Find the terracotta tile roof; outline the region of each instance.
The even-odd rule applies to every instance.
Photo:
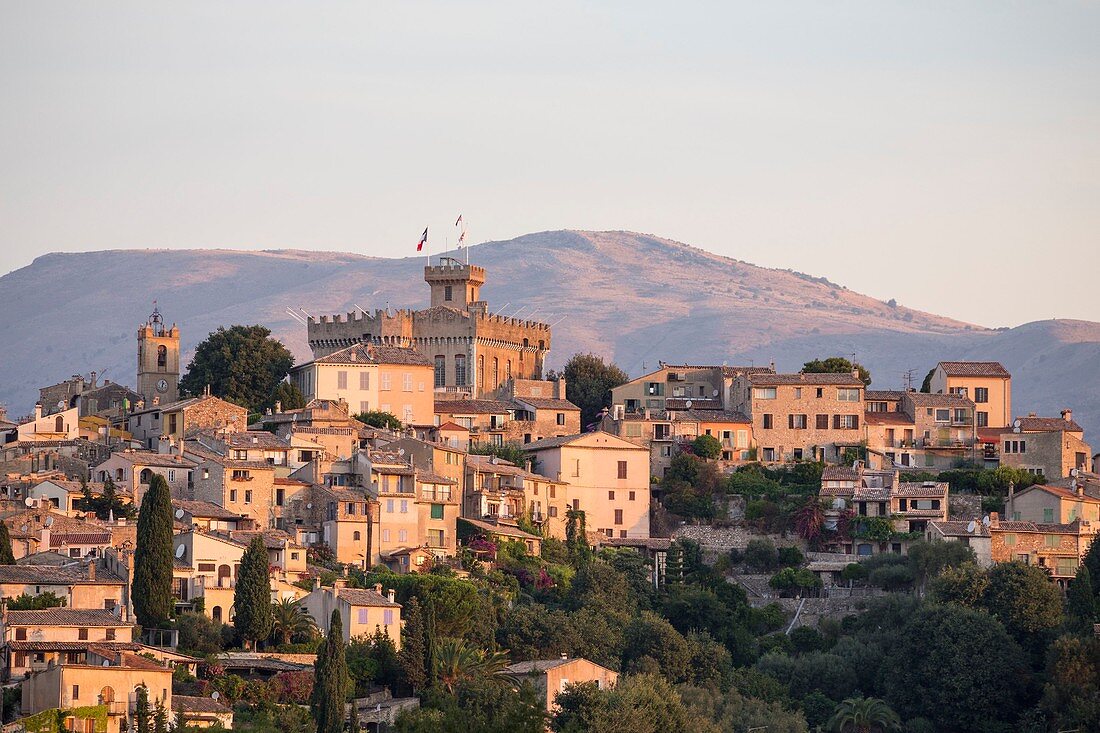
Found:
[[[480,472],[514,476],[545,482],[560,483],[542,475],[527,471],[523,468],[502,459],[498,459],[493,463],[493,457],[474,454],[470,454],[467,460],[467,466]]]
[[[852,466],[835,466],[831,465],[823,467],[821,478],[822,481],[856,481],[860,479],[862,473]]]
[[[974,403],[969,399],[960,395],[916,392],[909,392],[905,395],[917,407],[973,407]]]
[[[671,397],[666,399],[664,404],[665,410],[674,411],[699,410],[718,410],[722,408],[722,403],[720,399],[709,397]]]
[[[1018,418],[1020,431],[1025,433],[1034,432],[1083,432],[1083,428],[1073,420],[1067,420],[1061,417],[1043,417],[1028,416]],[[1013,432],[1011,428],[1004,428],[1003,433]]]
[[[509,665],[505,668],[507,672],[516,675],[522,675],[541,674],[547,671],[570,663],[575,660],[567,658],[556,658],[558,659],[525,661]]]
[[[243,449],[251,448],[262,449],[280,449],[287,450],[291,449],[290,442],[268,431],[248,431],[244,432],[233,432],[221,436],[228,448]]]
[[[905,393],[903,390],[872,390],[868,389],[865,393],[865,397],[867,401],[899,401]]]
[[[348,603],[353,606],[387,607],[396,608],[401,608],[401,605],[394,602],[389,601],[388,598],[372,590],[366,589],[354,589],[345,587],[339,589],[338,599],[349,602]]]
[[[136,465],[148,467],[187,468],[194,468],[195,464],[183,457],[149,451],[118,451],[111,454],[112,458],[116,457]]]
[[[49,546],[52,548],[60,547],[64,545],[107,545],[111,543],[112,537],[110,533],[105,531],[97,532],[51,532]]]
[[[472,400],[436,400],[434,410],[435,414],[446,414],[450,415],[459,414],[504,414],[516,409],[514,403],[498,400],[474,399]]]
[[[748,374],[748,380],[752,386],[764,386],[797,385],[804,384],[822,386],[844,386],[865,387],[863,381],[850,373],[809,373],[779,374],[767,372]]]
[[[68,567],[59,567],[44,565],[22,565],[0,566],[0,584],[23,584],[58,585],[81,584],[122,584],[124,580],[98,566],[95,580],[88,580],[87,564],[81,563]]]
[[[173,710],[181,710],[185,713],[198,714],[214,714],[218,715],[232,712],[230,708],[209,697],[203,697],[189,696],[174,694],[172,697],[172,704]]]
[[[879,487],[869,487],[857,486],[854,490],[852,496],[853,500],[858,501],[887,501],[890,497],[891,493],[889,488]]]
[[[1088,493],[1083,493],[1080,497],[1071,489],[1062,486],[1034,484],[1015,493],[1017,497],[1025,493],[1034,491],[1039,492],[1045,492],[1062,499],[1087,502],[1087,503],[1100,504],[1100,499],[1093,496]]]
[[[467,518],[461,518],[461,521],[466,522],[478,529],[489,534],[499,535],[527,540],[528,539],[541,540],[541,537],[525,532],[514,526],[503,524],[496,524],[479,520]]]
[[[10,640],[4,642],[3,646],[13,651],[86,651],[96,649],[101,649],[114,651],[136,651],[141,648],[141,644],[128,642],[86,641],[22,641]]]
[[[430,471],[417,469],[416,472],[416,480],[424,483],[437,484],[458,484],[457,480]]]
[[[248,460],[236,460],[220,454],[192,440],[187,440],[184,448],[185,453],[193,455],[201,459],[219,464],[228,469],[238,468],[243,469],[274,470],[274,466],[266,461]]]
[[[693,408],[689,410],[675,410],[675,421],[694,421],[710,423],[720,423],[751,424],[751,419],[742,413],[734,411],[719,409],[697,409]]]
[[[358,343],[317,359],[312,363],[325,364],[389,364],[431,366],[433,361],[413,348],[386,346],[382,346],[366,343]]]
[[[895,411],[889,412],[865,412],[864,420],[867,425],[914,425],[914,419],[909,417],[906,413]]]
[[[537,409],[550,409],[572,411],[580,411],[579,407],[566,399],[527,397],[517,397],[515,401],[524,405],[528,405]]]
[[[998,527],[991,527],[992,531],[1055,534],[1066,534],[1077,535],[1081,534],[1081,525],[1080,520],[1075,520],[1070,524],[1048,523],[1038,523],[1027,521],[1000,521]]]
[[[282,549],[285,541],[289,542],[289,547],[299,548],[295,537],[280,530],[234,530],[229,532],[211,532],[207,535],[229,540],[235,543],[248,546],[255,536],[261,536],[267,549]]]
[[[973,520],[975,524],[975,532],[968,531],[969,521],[967,520],[930,521],[929,526],[935,528],[944,536],[967,536],[990,537],[990,530],[979,520]]]
[[[120,627],[128,625],[111,611],[99,609],[50,608],[50,609],[20,611],[16,610],[8,610],[7,624],[13,626],[65,626],[88,627]]]
[[[938,482],[928,485],[929,482],[901,482],[897,488],[893,492],[895,496],[906,498],[944,498],[948,493],[949,485],[945,482]]]
[[[238,520],[242,518],[241,514],[233,512],[223,507],[211,502],[199,500],[184,500],[172,499],[172,506],[177,509],[182,509],[194,518],[229,520]]]
[[[438,426],[437,425],[437,430],[444,431],[458,431],[469,432],[469,429],[450,421],[447,421]]]
[[[940,361],[939,365],[947,376],[960,377],[1010,377],[1009,372],[998,362],[966,361]]]

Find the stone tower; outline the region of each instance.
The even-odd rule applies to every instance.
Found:
[[[485,282],[485,269],[475,265],[463,264],[457,260],[447,257],[441,257],[438,265],[424,267],[424,278],[431,288],[431,307],[447,306],[466,311],[484,310],[484,302],[480,300],[480,288]]]
[[[180,336],[178,328],[174,323],[171,328],[166,329],[160,312],[154,303],[154,309],[147,322],[138,329],[138,353],[137,392],[143,396],[147,406],[154,404],[154,400],[161,404],[178,401],[179,397],[178,387],[180,371],[179,363],[180,355]]]

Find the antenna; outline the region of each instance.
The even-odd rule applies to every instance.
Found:
[[[906,391],[912,390],[913,377],[916,369],[910,368],[903,373],[903,379],[906,387]]]
[[[370,315],[366,310],[357,304],[353,302],[353,306],[359,310],[365,315]]]
[[[492,315],[496,316],[500,314],[504,309],[510,305],[510,302],[506,302],[499,310]]]
[[[220,695],[219,696],[219,692],[215,691],[211,693],[211,699],[215,700],[215,701],[219,699]]]

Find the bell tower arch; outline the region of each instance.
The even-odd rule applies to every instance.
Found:
[[[180,355],[180,329],[174,324],[167,329],[155,301],[154,308],[146,323],[139,327],[137,336],[138,342],[137,391],[143,396],[148,407],[156,401],[163,404],[177,401],[179,397]]]

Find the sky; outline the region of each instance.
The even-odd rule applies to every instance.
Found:
[[[882,299],[988,326],[1008,326],[1051,317],[1100,320],[1095,263],[1100,248],[1100,12],[1098,2],[887,2],[481,2],[21,2],[0,2],[0,274],[49,252],[131,248],[317,249],[387,257],[410,256],[425,225],[436,248],[455,241],[454,218],[463,213],[472,243],[555,229],[621,229],[659,235],[760,265],[801,270]]]

